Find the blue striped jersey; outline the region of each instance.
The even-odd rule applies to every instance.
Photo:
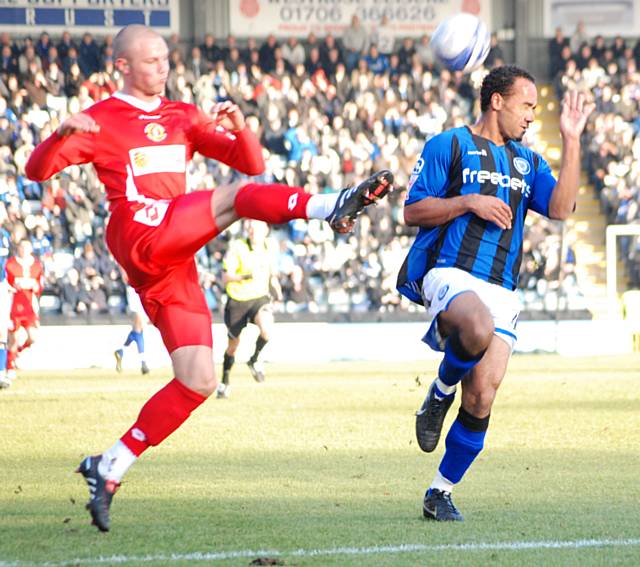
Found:
[[[447,198],[474,193],[499,197],[510,206],[513,217],[511,230],[503,230],[493,223],[484,220],[472,213],[466,213],[442,225],[428,228],[421,227],[400,271],[397,284],[398,291],[413,301],[422,304],[421,289],[423,277],[432,267],[457,267],[481,279],[512,290],[516,288],[522,256],[522,246],[525,216],[530,209],[548,217],[549,203],[556,181],[546,161],[538,154],[516,142],[510,141],[501,147],[487,139],[473,134],[467,126],[448,130],[430,139],[425,145],[411,175],[405,206],[429,197]]]

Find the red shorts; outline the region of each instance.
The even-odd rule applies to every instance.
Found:
[[[26,329],[36,327],[39,325],[39,316],[34,310],[31,304],[17,296],[15,297],[11,308],[10,319],[10,330],[15,332],[22,327]]]
[[[107,243],[116,260],[124,269],[133,288],[138,292],[145,310],[151,321],[160,331],[164,344],[170,353],[182,346],[199,345],[212,346],[211,316],[200,286],[194,258],[195,253],[219,233],[211,212],[211,191],[197,191],[169,200],[155,201],[144,205],[134,202],[124,202],[115,206],[110,217],[106,233]]]

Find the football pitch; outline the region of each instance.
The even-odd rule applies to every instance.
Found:
[[[231,399],[207,401],[164,445],[151,450],[131,469],[112,504],[112,531],[104,535],[91,526],[84,505],[89,495],[83,480],[72,472],[83,456],[103,450],[131,425],[142,403],[171,377],[168,369],[156,369],[146,378],[133,371],[120,375],[102,370],[42,373],[24,372],[9,390],[0,391],[0,566],[169,565],[203,564],[222,565],[279,564],[291,566],[554,565],[640,565],[640,356],[569,358],[553,356],[515,356],[494,408],[485,449],[454,493],[454,501],[467,520],[463,523],[437,524],[422,520],[421,500],[443,453],[444,439],[434,454],[422,454],[414,440],[414,410],[420,405],[436,369],[436,362],[380,363],[343,362],[319,365],[267,365],[267,382],[255,385],[243,363],[235,365]],[[449,413],[444,431],[457,412],[458,401]]]

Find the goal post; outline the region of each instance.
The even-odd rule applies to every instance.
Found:
[[[628,224],[624,225],[609,225],[606,229],[606,284],[609,316],[612,318],[622,318],[622,313],[618,297],[617,280],[617,267],[618,253],[617,238],[620,236],[640,236],[640,225],[636,224]]]

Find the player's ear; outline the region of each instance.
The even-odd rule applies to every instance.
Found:
[[[117,69],[122,73],[126,75],[129,71],[130,66],[129,63],[126,59],[121,57],[116,59],[115,64],[116,69]]]
[[[503,106],[504,100],[503,96],[499,93],[495,92],[491,95],[491,106],[492,110],[501,110]]]

